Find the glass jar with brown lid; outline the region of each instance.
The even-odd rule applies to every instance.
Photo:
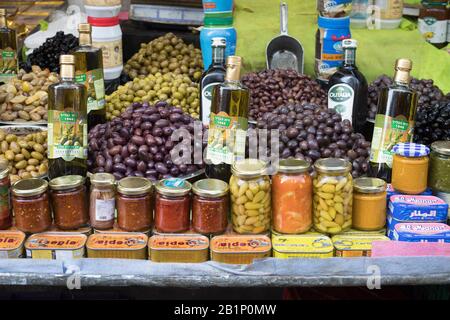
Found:
[[[7,164],[2,164],[0,168],[0,229],[6,229],[12,226],[12,219],[10,207],[10,186],[9,169]]]
[[[115,189],[115,177],[109,173],[95,173],[90,180],[91,184],[89,208],[90,222],[92,227],[99,230],[104,230],[113,228],[115,220],[115,198],[116,194]]]

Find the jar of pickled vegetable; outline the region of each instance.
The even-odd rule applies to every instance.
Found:
[[[241,234],[257,234],[266,232],[270,229],[272,209],[271,206],[271,187],[270,180],[267,174],[267,163],[260,160],[252,159],[244,159],[235,162],[232,167],[232,175],[230,179],[231,204],[232,208],[232,222],[234,231]]]
[[[10,207],[10,187],[9,168],[5,165],[0,167],[0,229],[6,229],[12,226],[12,219]]]
[[[226,230],[228,222],[229,202],[229,187],[227,183],[217,179],[203,179],[194,183],[192,189],[193,193],[192,212],[192,226],[195,231],[202,234],[218,234],[222,233]]]
[[[176,178],[160,180],[156,185],[155,210],[155,227],[158,232],[165,233],[177,233],[187,231],[190,227],[190,200],[191,184],[185,180]]]
[[[51,227],[52,219],[48,193],[48,182],[42,179],[34,178],[18,180],[12,187],[12,205],[15,218],[15,226],[21,231],[28,233],[37,233],[45,231]]]
[[[90,203],[89,208],[90,222],[92,227],[99,230],[104,230],[113,228],[115,220],[115,198],[116,194],[115,189],[115,177],[109,173],[95,173],[91,178]]]
[[[399,143],[394,146],[392,150],[394,154],[392,170],[392,179],[391,184],[395,191],[406,194],[419,194],[425,191],[427,187],[428,173],[429,160],[428,156],[430,152],[429,148],[424,145],[413,143]]]
[[[386,183],[384,180],[377,178],[371,178],[363,177],[354,180],[353,193],[353,228],[365,231],[373,231],[382,229],[385,225],[386,221],[386,204],[387,200],[386,195]]]
[[[133,232],[148,231],[151,227],[153,218],[152,209],[152,196],[151,192],[152,188],[152,184],[150,180],[142,177],[125,177],[118,182],[116,200],[118,225],[120,229],[127,231]]]
[[[273,214],[273,229],[277,232],[285,234],[297,234],[307,232],[312,226],[312,200],[313,196],[312,183],[312,179],[308,171],[311,167],[307,161],[294,159],[279,160],[279,165],[278,172],[272,178],[272,192]]]
[[[314,165],[317,174],[313,181],[313,185],[314,195],[313,199],[314,221],[314,228],[318,231],[323,233],[336,234],[347,230],[351,228],[352,224],[353,180],[350,172],[352,167],[350,162],[346,160],[337,158],[326,158],[317,160]]]
[[[450,141],[437,141],[433,143],[432,142],[431,147],[430,162],[428,184],[432,188],[434,192],[439,192],[450,193]]]

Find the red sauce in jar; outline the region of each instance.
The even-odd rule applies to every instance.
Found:
[[[176,233],[188,230],[190,226],[190,196],[189,194],[177,197],[170,197],[157,193],[155,203],[155,226],[157,231],[165,233]]]
[[[9,169],[5,169],[0,172],[0,229],[6,229],[12,226],[12,219],[10,207],[10,188]]]

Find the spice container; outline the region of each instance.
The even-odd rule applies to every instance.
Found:
[[[158,232],[167,233],[176,233],[183,232],[189,229],[190,225],[190,198],[191,184],[187,181],[180,179],[174,178],[159,181],[156,185],[155,210],[155,227]]]
[[[229,202],[229,198],[228,194],[229,188],[227,183],[217,179],[204,179],[194,183],[192,189],[193,193],[192,212],[192,225],[194,230],[199,233],[206,234],[214,234],[223,233],[226,229],[228,224]]]
[[[270,238],[262,235],[224,235],[213,237],[211,241],[211,260],[218,262],[230,264],[251,264],[254,259],[259,259],[267,257],[270,257],[272,247]]]
[[[330,238],[324,235],[318,234],[287,235],[276,235],[272,235],[273,256],[276,258],[328,258],[333,257],[334,252],[334,248]]]
[[[232,167],[232,175],[230,179],[230,184],[232,212],[232,222],[234,231],[241,234],[245,233],[252,234],[256,234],[263,233],[269,230],[271,219],[271,189],[270,180],[266,173],[267,164],[262,161],[254,159],[237,160]]]
[[[336,234],[348,230],[352,225],[352,207],[353,197],[352,192],[353,190],[351,170],[351,163],[343,159],[333,158],[318,159],[314,165],[317,172],[317,176],[313,181],[314,196],[313,200],[314,216],[314,228],[318,231],[325,233]]]
[[[389,241],[390,239],[383,235],[368,235],[364,236],[356,235],[337,235],[332,238],[333,244],[336,250],[336,257],[370,257],[372,248],[372,242],[377,241]]]
[[[87,258],[107,258],[130,259],[147,259],[147,247],[148,237],[142,233],[133,233],[115,232],[113,233],[97,233],[90,236],[86,244],[87,254]]]
[[[74,175],[70,175],[66,176],[62,176],[51,180],[49,185],[55,225],[60,229],[65,230],[71,230],[86,226],[89,220],[89,216],[87,206],[86,189],[84,184],[85,180],[82,176]]]
[[[0,229],[6,229],[12,226],[12,219],[10,207],[10,188],[9,167],[1,165],[0,170]]]
[[[273,213],[273,229],[278,232],[285,234],[295,234],[307,232],[312,227],[312,179],[308,171],[310,167],[308,161],[293,159],[280,160],[277,174],[272,177],[272,191]]]
[[[428,185],[432,188],[434,192],[441,192],[450,193],[450,141],[437,141],[431,144],[430,164],[429,169]]]
[[[95,173],[90,180],[91,184],[90,199],[90,204],[89,209],[91,226],[96,229],[103,230],[112,228],[114,226],[115,218],[115,184],[114,186],[115,179],[113,175],[108,173]]]
[[[85,245],[87,240],[87,236],[82,234],[65,232],[48,232],[46,233],[40,233],[32,235],[28,238],[25,244],[26,254],[27,258],[38,259],[53,259],[57,260],[78,259],[84,257]]]
[[[204,262],[208,260],[209,239],[207,237],[200,235],[155,235],[150,238],[148,246],[150,258],[153,262],[165,262],[188,263],[195,263]]]
[[[23,247],[25,239],[25,234],[20,231],[11,231],[0,231],[0,259],[14,259],[21,258],[23,254]]]
[[[150,229],[153,220],[152,209],[152,202],[151,197],[152,183],[147,179],[140,177],[128,177],[121,179],[118,183],[116,201],[118,221],[118,226],[123,230],[132,232],[143,231]]]
[[[413,143],[398,143],[393,147],[394,159],[393,157],[392,176],[392,185],[395,190],[405,194],[419,194],[425,191],[427,188],[428,168],[429,162],[428,156],[430,152],[429,148],[424,145]]]
[[[382,229],[385,225],[386,221],[386,184],[384,180],[376,178],[362,178],[354,179],[353,194],[353,228],[360,230],[371,231]]]
[[[15,227],[20,230],[27,233],[37,233],[45,231],[52,225],[52,217],[48,193],[48,184],[46,180],[35,178],[20,180],[13,184],[12,189],[12,205],[15,218]]]

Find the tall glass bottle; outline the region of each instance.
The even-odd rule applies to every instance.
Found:
[[[412,61],[408,59],[397,59],[395,67],[394,83],[390,86],[381,90],[379,96],[378,107],[372,141],[370,157],[369,172],[370,176],[381,178],[388,182],[391,180],[391,172],[393,157],[392,149],[398,142],[412,142],[413,138],[413,132],[417,103],[417,94],[409,86],[411,79],[410,72],[412,68]]]
[[[82,23],[78,25],[79,37],[79,47],[75,48],[73,53],[75,57],[75,82],[85,85],[87,89],[87,116],[88,130],[98,124],[106,122],[105,98],[105,94],[103,68],[103,60],[101,48],[96,48],[92,46],[91,29],[91,25],[87,23]]]
[[[15,30],[8,28],[7,24],[6,13],[6,9],[0,9],[0,83],[5,83],[13,77],[17,76],[18,70],[17,43],[16,34]]]
[[[231,165],[237,160],[245,158],[245,147],[248,124],[249,91],[240,81],[241,58],[237,56],[228,56],[226,66],[226,74],[224,83],[214,86],[212,93],[212,101],[206,160],[206,177],[219,179],[228,182],[231,175]]]
[[[87,91],[84,85],[74,82],[75,72],[75,57],[72,55],[60,55],[60,72],[61,82],[50,86],[48,90],[48,151],[49,167],[48,174],[50,179],[66,175],[77,175],[86,176],[87,170],[88,133],[87,128]]]
[[[201,80],[200,87],[201,96],[200,113],[200,118],[204,125],[209,125],[211,108],[212,98],[212,90],[214,86],[220,84],[224,82],[226,70],[225,65],[225,55],[226,39],[217,37],[212,39],[212,63],[208,69],[204,73]]]
[[[368,107],[367,103],[368,95],[368,85],[364,75],[360,72],[356,66],[355,61],[357,41],[353,39],[346,39],[342,41],[344,53],[344,62],[337,72],[332,75],[329,81],[328,100],[328,107],[335,110],[341,115],[343,119],[347,119],[351,121],[356,132],[363,132],[368,114]]]

